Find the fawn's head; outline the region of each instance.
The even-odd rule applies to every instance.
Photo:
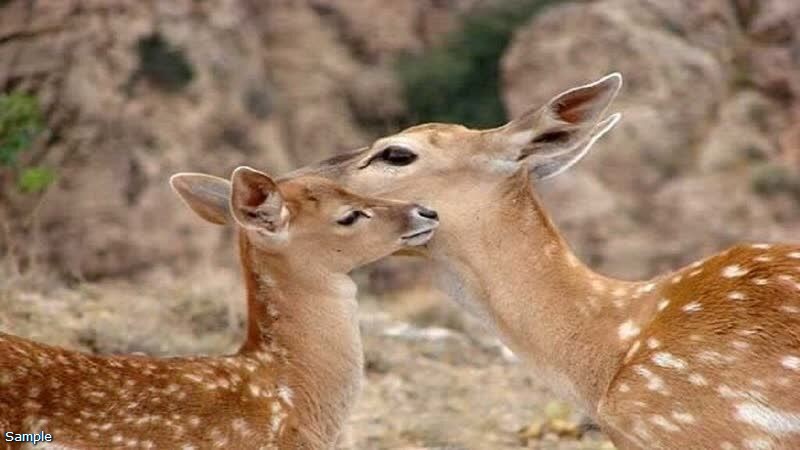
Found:
[[[235,224],[252,247],[266,254],[280,255],[308,265],[323,264],[327,269],[338,272],[348,272],[354,268],[408,247],[423,245],[429,240],[438,224],[437,212],[416,204],[356,195],[323,178],[307,176],[276,182],[265,173],[246,167],[239,167],[234,171],[230,181],[209,175],[193,173],[178,173],[169,180],[173,188],[190,208],[207,221],[217,224]]]
[[[485,205],[497,202],[506,190],[496,188],[507,180],[542,180],[558,175],[583,158],[596,140],[615,125],[621,115],[617,114],[604,118],[604,113],[621,86],[622,78],[616,72],[590,84],[570,89],[556,96],[545,104],[498,128],[482,130],[470,129],[460,125],[431,123],[412,127],[393,135],[378,139],[369,147],[338,156],[287,175],[291,177],[312,174],[332,179],[356,191],[430,204],[442,214],[445,230],[449,234],[469,226]]]

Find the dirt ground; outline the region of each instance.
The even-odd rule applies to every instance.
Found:
[[[520,361],[468,317],[431,291],[419,289],[381,296],[361,295],[361,325],[365,348],[366,380],[361,398],[349,420],[341,443],[343,449],[564,449],[614,449],[600,433],[552,395]],[[152,272],[140,280],[97,284],[83,284],[44,290],[41,284],[24,281],[0,286],[0,326],[1,330],[57,345],[100,353],[141,352],[154,355],[215,354],[233,351],[242,337],[244,304],[237,272],[230,269],[208,268],[189,276],[173,274],[166,270]]]

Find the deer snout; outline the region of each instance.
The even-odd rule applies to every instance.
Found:
[[[404,244],[412,246],[422,245],[428,242],[432,236],[434,231],[439,226],[438,213],[434,210],[430,209],[421,205],[415,204],[410,207],[408,219],[409,230],[403,235],[401,239]]]
[[[415,205],[413,210],[420,216],[424,218],[431,219],[438,221],[438,213],[434,210],[425,207],[421,205]]]

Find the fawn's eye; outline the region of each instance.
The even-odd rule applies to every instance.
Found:
[[[393,145],[386,148],[374,156],[371,161],[378,160],[389,165],[398,166],[405,166],[414,162],[419,156],[407,148],[397,145]]]
[[[344,226],[350,226],[356,223],[360,218],[364,217],[369,218],[369,215],[363,211],[359,210],[352,210],[342,217],[336,221],[337,223]]]

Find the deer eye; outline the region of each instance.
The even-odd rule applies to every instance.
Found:
[[[415,153],[405,147],[393,145],[386,148],[384,150],[377,154],[375,159],[379,159],[387,164],[395,166],[405,166],[414,162],[418,157]]]
[[[369,215],[363,211],[359,210],[352,210],[342,217],[336,221],[337,223],[344,226],[351,226],[357,222],[360,218],[364,217],[369,218]]]

